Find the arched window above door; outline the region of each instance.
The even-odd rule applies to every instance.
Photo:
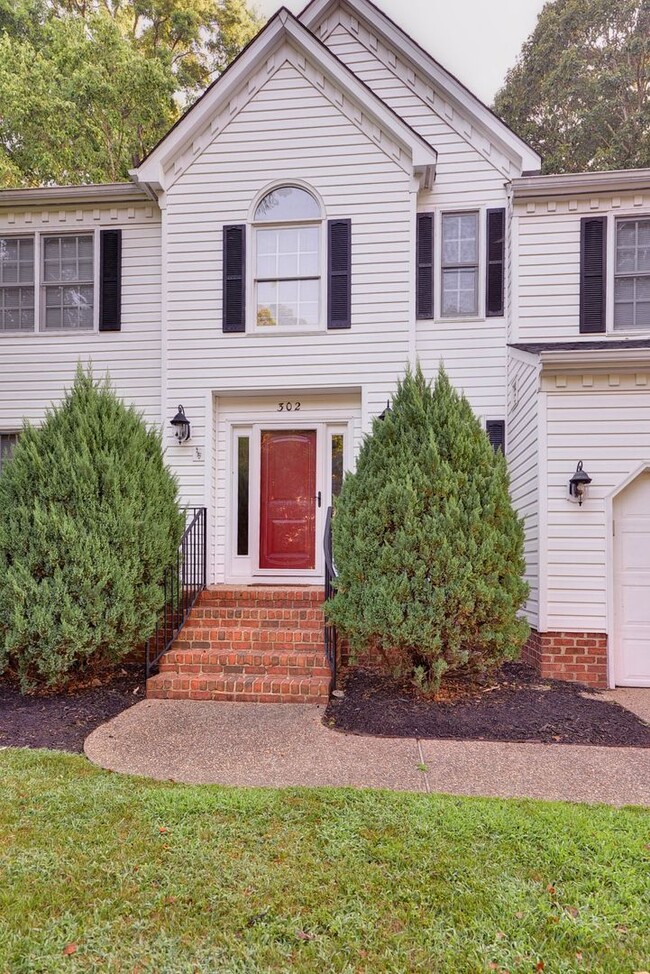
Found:
[[[263,197],[255,211],[255,282],[256,323],[258,328],[315,329],[320,326],[322,318],[321,280],[323,275],[322,258],[322,214],[320,205],[312,194],[300,187],[288,185],[276,188]]]
[[[289,222],[309,220],[318,220],[322,217],[320,205],[311,193],[306,190],[296,186],[283,186],[273,190],[263,197],[256,209],[254,218],[256,223],[283,222]]]

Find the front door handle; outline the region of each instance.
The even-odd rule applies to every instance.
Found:
[[[319,491],[315,499],[317,500],[319,510],[322,506],[322,495],[321,491]]]

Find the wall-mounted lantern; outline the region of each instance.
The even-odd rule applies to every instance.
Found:
[[[179,405],[177,413],[171,421],[171,424],[174,428],[176,438],[180,444],[187,442],[190,438],[190,423],[186,416],[183,405]]]
[[[392,411],[390,400],[388,400],[386,409],[378,417],[380,421],[384,421]]]
[[[573,502],[577,502],[581,506],[586,498],[589,485],[593,482],[584,469],[584,465],[581,460],[578,465],[575,473],[571,479],[569,485],[569,497]]]

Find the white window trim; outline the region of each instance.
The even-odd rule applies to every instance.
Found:
[[[435,270],[434,293],[434,309],[435,321],[446,323],[482,322],[486,321],[486,290],[485,286],[486,274],[486,206],[474,206],[439,208],[434,215],[434,262]],[[442,310],[443,276],[442,245],[442,232],[443,216],[452,214],[476,214],[478,218],[478,286],[477,314],[459,315],[443,315]]]
[[[99,251],[100,247],[100,229],[95,227],[80,227],[61,229],[50,227],[29,231],[0,231],[0,238],[21,238],[32,237],[34,241],[34,328],[30,330],[0,330],[0,341],[4,338],[16,339],[16,337],[27,338],[31,336],[46,336],[51,337],[76,335],[87,336],[99,332],[99,303],[100,291],[99,287],[100,265]],[[44,325],[45,317],[45,289],[43,269],[43,237],[93,236],[93,328],[46,329]]]
[[[327,301],[328,241],[327,237],[328,217],[323,199],[318,191],[308,182],[287,172],[284,176],[267,184],[256,194],[251,203],[246,223],[247,232],[246,265],[246,337],[257,337],[261,334],[267,336],[306,336],[327,333]],[[319,316],[318,325],[310,328],[290,328],[257,326],[256,284],[256,269],[257,257],[256,232],[258,228],[290,228],[302,226],[316,226],[321,224],[321,242],[320,263],[321,267],[319,297]],[[320,219],[298,220],[289,222],[283,221],[256,221],[255,216],[262,200],[272,192],[287,186],[294,186],[307,192],[314,198],[320,208],[321,215]]]
[[[269,221],[249,223],[251,240],[249,247],[250,257],[250,270],[247,274],[247,303],[248,309],[246,327],[247,333],[259,335],[312,335],[326,331],[326,291],[325,287],[327,275],[327,222],[323,215],[320,221],[312,219],[287,222],[283,221],[273,222]],[[261,326],[257,324],[257,231],[267,229],[273,230],[303,228],[320,228],[320,274],[318,278],[319,306],[318,322],[316,326],[290,328],[274,326]]]
[[[607,335],[642,337],[650,332],[650,324],[645,328],[615,328],[615,290],[616,276],[616,230],[619,222],[632,222],[640,220],[650,220],[650,212],[640,212],[635,210],[624,214],[620,213],[612,214],[613,218],[607,220],[606,273],[606,331]],[[621,275],[625,276],[636,276],[634,275]]]

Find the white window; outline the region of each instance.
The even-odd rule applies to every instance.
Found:
[[[79,330],[91,331],[96,327],[98,290],[95,271],[97,233],[69,234],[51,234],[38,231],[31,235],[0,236],[0,335],[12,332],[57,332]]]
[[[43,238],[43,256],[44,330],[92,329],[94,320],[93,235],[77,235],[47,236]]]
[[[34,276],[34,237],[0,237],[0,332],[13,331],[33,331],[35,327]]]
[[[263,198],[255,211],[255,264],[254,275],[256,322],[258,328],[309,329],[318,328],[321,317],[321,280],[322,216],[319,204],[309,192],[296,186],[285,186],[272,191]]]
[[[478,284],[479,278],[479,212],[463,212],[461,213],[443,213],[442,218],[442,299],[441,313],[443,317],[477,316],[479,312]]]
[[[623,330],[632,329],[650,329],[650,219],[620,219],[616,223],[615,286],[614,291],[614,328]]]
[[[19,433],[0,433],[0,475],[2,474],[3,468],[12,455],[18,438]]]

